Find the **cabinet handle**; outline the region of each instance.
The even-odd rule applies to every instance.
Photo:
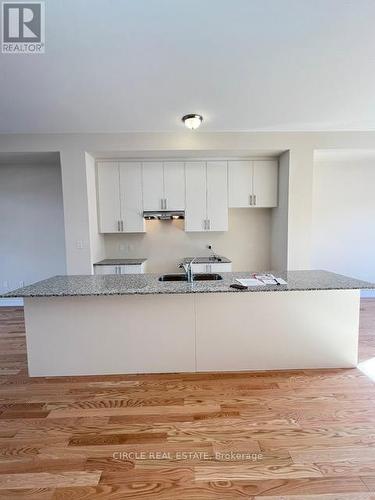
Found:
[[[207,227],[208,225],[207,229],[210,230],[210,219],[208,219],[207,222]]]
[[[167,209],[167,200],[165,197],[164,202],[164,208]]]
[[[120,231],[120,222],[118,219],[117,224],[117,230]]]
[[[123,233],[124,229],[124,223],[122,219],[121,221],[121,230]]]
[[[252,206],[252,196],[250,193],[249,198],[249,205]]]
[[[256,193],[254,196],[254,205],[256,205]]]

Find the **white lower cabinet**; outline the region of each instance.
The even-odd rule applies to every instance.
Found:
[[[192,267],[194,273],[210,273],[231,272],[232,270],[232,264],[230,263],[204,263],[194,264],[193,262]]]
[[[215,231],[228,231],[228,211],[227,188],[227,161],[193,161],[185,163],[186,188],[185,231],[190,232]]]
[[[145,266],[143,262],[142,264],[132,265],[100,265],[94,266],[94,270],[96,275],[100,275],[123,274],[143,274],[145,271]]]

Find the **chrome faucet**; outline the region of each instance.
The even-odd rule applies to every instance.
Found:
[[[192,260],[186,263],[181,263],[179,267],[184,269],[185,272],[187,277],[187,282],[189,283],[193,283],[194,279],[194,274],[193,270],[192,265],[195,260],[195,256]]]

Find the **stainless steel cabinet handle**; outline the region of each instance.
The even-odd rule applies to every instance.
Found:
[[[251,207],[252,203],[252,196],[250,193],[249,198],[249,204]]]
[[[120,222],[118,219],[117,224],[117,230],[120,231]]]
[[[124,223],[122,219],[121,222],[121,231],[124,231]]]
[[[164,202],[164,208],[167,209],[167,200],[165,197]]]
[[[207,227],[208,225],[207,229],[210,230],[210,219],[208,219],[207,222]]]
[[[256,205],[256,193],[254,196],[254,205]]]

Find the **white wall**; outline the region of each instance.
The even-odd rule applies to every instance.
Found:
[[[59,165],[0,165],[0,293],[19,287],[23,283],[28,284],[58,274],[66,273],[64,227],[64,219],[61,182],[61,173]]]
[[[106,251],[106,257],[148,257],[146,272],[174,272],[178,270],[176,266],[182,257],[210,255],[210,251],[206,248],[208,244],[212,245],[215,252],[233,260],[233,271],[256,270],[268,270],[270,266],[271,209],[248,209],[229,209],[229,228],[228,232],[198,233],[185,233],[184,228],[184,221],[146,221],[146,233],[142,235],[138,234],[120,235],[105,235]]]
[[[90,244],[91,253],[90,251],[91,266],[105,257],[105,248],[104,235],[98,232],[98,211],[97,196],[96,173],[95,159],[89,154],[85,153],[86,163],[87,189],[89,226]]]
[[[289,150],[280,155],[279,162],[278,191],[278,206],[272,210],[271,239],[271,270],[284,270],[288,268],[288,211],[289,206],[288,202],[289,186],[289,169],[290,155]]]
[[[312,268],[324,269],[344,274],[368,281],[375,282],[375,198],[374,190],[375,186],[375,160],[353,160],[347,161],[327,161],[315,163],[314,169],[312,251]],[[365,295],[370,295],[374,292],[361,292]]]
[[[234,155],[241,156],[252,156],[289,150],[291,157],[288,206],[289,213],[288,230],[288,268],[294,269],[311,267],[312,191],[313,149],[375,149],[375,132],[211,132],[198,131],[192,132],[182,127],[181,132],[102,134],[8,134],[0,135],[0,152],[36,152],[59,151],[61,155],[65,225],[67,273],[72,274],[87,273],[91,272],[91,244],[90,239],[85,151],[101,157],[111,157],[117,152],[120,157],[144,156],[148,154],[154,157],[156,152],[165,157],[167,152],[187,156],[197,151],[218,156]],[[83,248],[78,248],[81,241]]]

